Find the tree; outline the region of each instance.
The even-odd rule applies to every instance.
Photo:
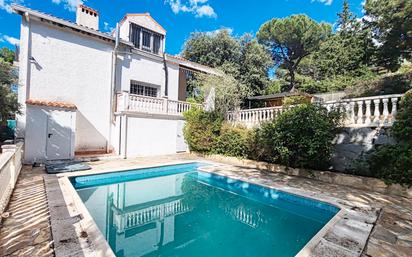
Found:
[[[249,35],[247,34],[240,38],[241,53],[238,66],[239,68],[239,75],[238,77],[241,83],[249,87],[253,95],[262,94],[269,83],[269,78],[268,73],[273,64],[271,57],[267,50],[265,48]]]
[[[366,14],[366,21],[372,29],[374,37],[378,43],[378,64],[391,70],[396,70],[400,65],[402,59],[410,59],[412,55],[412,1],[408,0],[366,0],[364,7]]]
[[[227,29],[222,29],[214,32],[196,32],[191,34],[189,38],[184,44],[184,48],[182,54],[183,57],[191,61],[192,61],[215,68],[222,66],[225,62],[234,63],[238,63],[240,56],[240,45],[238,41],[230,35],[230,31]]]
[[[314,81],[307,80],[305,85],[300,86],[306,91],[312,93],[333,90],[341,90],[348,86],[349,80],[353,81],[352,77],[360,77],[370,73],[368,68],[371,64],[371,60],[375,50],[372,41],[371,31],[350,11],[348,2],[344,1],[342,10],[338,15],[338,19],[336,23],[336,33],[331,36],[325,41],[321,43],[318,50],[303,59],[300,66],[297,71],[301,75],[309,77]]]
[[[12,115],[19,113],[19,105],[17,99],[17,94],[11,90],[11,85],[16,81],[16,77],[14,73],[10,64],[5,62],[0,59],[0,125],[3,126],[7,125],[7,118]]]
[[[215,99],[215,110],[221,114],[226,115],[228,111],[232,111],[240,107],[244,101],[245,98],[251,95],[250,88],[240,82],[233,77],[230,72],[226,72],[222,71],[220,75],[198,74],[197,73],[194,87],[200,89],[199,102],[204,102],[206,96],[213,90]],[[229,64],[222,66],[225,70],[229,70],[234,68]]]
[[[269,80],[268,73],[269,69],[272,65],[272,61],[270,55],[263,46],[253,39],[251,35],[247,34],[239,38],[233,37],[228,29],[224,29],[214,32],[200,32],[192,33],[189,39],[185,42],[182,56],[187,59],[205,65],[215,68],[223,69],[226,73],[230,75],[241,83],[249,87],[253,95],[261,94],[267,85]]]
[[[295,73],[302,59],[315,51],[319,48],[319,45],[329,37],[331,33],[331,25],[324,23],[318,23],[311,19],[305,15],[294,15],[284,19],[275,18],[263,24],[259,30],[257,36],[258,40],[270,50],[273,59],[276,65],[284,66],[288,70],[291,89],[293,91],[295,88]]]
[[[15,55],[13,51],[6,47],[2,47],[4,48],[0,49],[0,59],[8,63],[13,64],[14,58]]]

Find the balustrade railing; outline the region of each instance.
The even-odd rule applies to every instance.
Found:
[[[344,114],[344,120],[343,122],[345,126],[391,126],[395,120],[396,115],[400,99],[403,94],[396,94],[392,95],[377,96],[358,98],[344,99],[337,101],[331,101],[320,103],[329,110],[341,110]],[[259,108],[242,110],[230,112],[227,117],[228,121],[236,124],[240,124],[247,127],[253,127],[258,126],[264,122],[275,119],[278,115],[289,108],[279,107],[270,107],[266,108]]]
[[[130,94],[126,92],[117,94],[117,111],[139,112],[142,113],[158,114],[177,115],[181,116],[184,112],[189,110],[194,106],[202,107],[202,105],[181,101],[171,100],[164,98],[160,98],[152,97]]]
[[[120,233],[127,229],[147,224],[156,220],[160,220],[166,217],[173,216],[184,213],[190,210],[190,207],[186,204],[185,204],[180,200],[176,200],[174,201],[158,205],[148,207],[140,210],[132,211],[122,214],[115,214],[114,221],[116,225],[118,232]]]

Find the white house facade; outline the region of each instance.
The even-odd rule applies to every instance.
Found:
[[[22,107],[22,114],[17,117],[17,137],[25,138],[25,163],[42,162],[52,160],[72,159],[77,155],[104,153],[113,153],[124,157],[169,154],[188,150],[181,131],[184,125],[182,113],[193,106],[186,101],[186,78],[194,72],[217,74],[213,69],[165,53],[166,32],[148,13],[140,14],[127,14],[111,35],[98,30],[99,12],[80,4],[77,11],[76,23],[71,22],[18,5],[13,5],[13,11],[22,16],[20,43],[18,100]]]

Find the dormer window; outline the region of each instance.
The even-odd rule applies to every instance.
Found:
[[[161,52],[161,48],[163,37],[163,36],[150,30],[141,27],[131,22],[130,27],[130,40],[134,45],[136,48],[156,54],[160,54]]]

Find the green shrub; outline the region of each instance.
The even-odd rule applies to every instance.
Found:
[[[412,90],[409,90],[402,98],[400,104],[400,108],[397,114],[396,118],[396,122],[394,123],[393,130],[394,136],[395,136],[397,140],[406,142],[411,145],[412,145]]]
[[[282,102],[283,106],[288,106],[300,104],[309,104],[311,102],[310,98],[302,95],[297,95],[295,96],[289,96],[284,98]]]
[[[340,114],[335,112],[328,113],[327,109],[320,106],[311,104],[304,104],[293,108],[290,110],[281,114],[278,118],[271,122],[265,124],[255,132],[254,139],[255,144],[259,145],[261,151],[256,153],[257,157],[265,161],[278,163],[293,167],[302,167],[318,169],[323,169],[328,168],[333,148],[332,141],[337,133],[337,129],[340,119]]]
[[[376,151],[372,153],[368,159],[369,169],[372,176],[383,179],[386,183],[399,183],[403,185],[412,186],[412,146],[404,143],[396,145],[388,145],[380,147]]]
[[[6,140],[13,139],[14,139],[14,130],[7,126],[1,126],[0,124],[0,144]]]
[[[198,108],[192,108],[192,109],[184,113],[184,116],[186,121],[184,129],[184,135],[190,149],[190,150],[199,152],[204,153],[211,153],[220,133],[221,125],[222,127],[223,117],[219,113],[215,112],[207,112],[202,109]]]
[[[220,154],[228,156],[239,157],[245,158],[248,154],[248,148],[247,141],[248,143],[249,130],[245,128],[241,127],[235,127],[228,124],[224,124],[221,130],[220,135],[218,138],[214,148],[214,153]]]

